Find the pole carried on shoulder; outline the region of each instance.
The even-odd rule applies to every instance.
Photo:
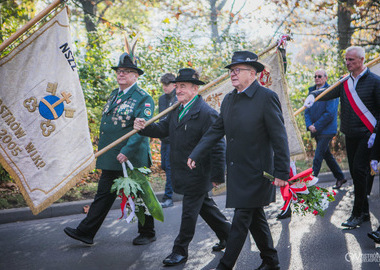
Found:
[[[325,95],[334,89],[346,80],[348,75],[345,75],[344,77],[330,86],[315,98],[315,102],[316,101],[320,99]],[[376,58],[366,64],[364,65],[369,68],[374,66],[379,63],[380,63],[380,57]],[[306,109],[306,108],[307,107],[303,106],[297,110],[293,115],[296,116],[300,113]]]
[[[40,20],[44,17],[55,8],[62,2],[64,2],[64,0],[54,0],[54,2],[52,3],[43,10],[27,23],[22,27],[14,33],[0,45],[0,52],[2,51],[6,48],[12,43]]]
[[[135,134],[138,133],[138,130],[134,129],[133,130],[129,132],[115,141],[103,148],[94,154],[96,158],[101,155],[103,154],[112,148],[130,137]],[[170,107],[169,107],[160,113],[153,117],[145,123],[145,126],[147,126],[151,124],[165,115],[176,108],[181,104],[177,102],[178,103],[176,103]]]

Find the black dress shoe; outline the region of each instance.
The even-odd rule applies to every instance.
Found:
[[[277,220],[282,219],[290,218],[292,213],[290,206],[289,206],[287,210],[285,211],[283,210],[279,213],[281,214],[278,214],[276,218]]]
[[[226,248],[226,240],[220,240],[220,242],[214,245],[212,248],[213,251],[220,251]]]
[[[368,237],[374,240],[375,242],[380,244],[380,231],[374,231],[369,233],[368,232]]]
[[[333,188],[334,189],[340,189],[341,186],[347,182],[347,180],[345,179],[341,179],[343,180],[338,180],[337,179],[336,184]]]
[[[359,217],[351,216],[348,220],[342,223],[341,225],[348,228],[353,229],[361,225],[363,221],[363,215],[362,215]]]
[[[134,239],[133,240],[133,245],[145,245],[150,243],[154,241],[156,241],[156,237],[154,236],[148,236],[140,234],[139,236]]]
[[[168,266],[172,266],[177,265],[183,263],[187,260],[187,256],[185,256],[175,253],[171,253],[170,255],[166,257],[163,261],[163,265],[164,264]]]
[[[68,227],[67,226],[64,230],[65,233],[70,237],[76,240],[78,240],[86,244],[88,244],[92,245],[93,243],[93,237],[88,236],[81,232],[76,229]]]
[[[278,264],[274,265],[270,265],[263,262],[256,270],[280,270],[280,265]]]
[[[362,214],[363,222],[370,221],[370,214],[368,213],[364,213]]]

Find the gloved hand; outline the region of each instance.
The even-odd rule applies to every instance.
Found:
[[[376,133],[372,133],[369,139],[367,145],[368,143],[368,148],[372,148],[376,137]]]
[[[305,101],[303,106],[307,108],[313,107],[312,106],[314,103],[315,99],[314,95],[309,95],[305,100]]]
[[[379,173],[378,168],[378,161],[376,160],[371,160],[370,163],[371,168],[375,173]]]

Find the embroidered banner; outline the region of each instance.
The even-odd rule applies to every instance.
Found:
[[[66,7],[51,19],[7,55],[0,60],[0,161],[2,166],[8,171],[19,187],[28,205],[34,214],[38,214],[59,198],[73,186],[83,174],[94,168],[94,156],[88,127],[86,107],[82,90],[80,84],[75,61],[73,56],[68,17]]]
[[[264,71],[258,74],[258,81],[264,86],[274,91],[278,94],[282,107],[283,114],[288,137],[289,148],[291,157],[295,157],[299,155],[305,155],[305,152],[301,136],[294,118],[287,92],[287,85],[284,73],[283,59],[280,53],[276,48],[258,59],[265,65]],[[204,98],[212,107],[218,111],[225,95],[234,89],[232,85],[229,76],[227,79],[218,85],[207,90],[202,95]]]

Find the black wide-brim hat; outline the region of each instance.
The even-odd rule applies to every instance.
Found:
[[[124,53],[120,56],[118,66],[110,67],[114,70],[116,70],[119,68],[130,68],[136,70],[140,76],[141,75],[144,74],[144,71],[138,68],[136,64],[134,63],[133,62],[131,58],[127,53]]]
[[[177,77],[176,77],[174,81],[170,81],[173,83],[182,82],[190,82],[197,85],[202,85],[206,84],[202,81],[198,80],[196,74],[195,76],[196,71],[194,69],[188,68],[182,68],[184,69],[180,69]]]
[[[231,64],[227,65],[225,68],[231,69],[231,66],[238,64],[245,64],[250,65],[254,67],[258,73],[264,70],[265,66],[259,62],[256,60],[258,60],[258,56],[256,54],[249,51],[237,51],[233,53]]]

